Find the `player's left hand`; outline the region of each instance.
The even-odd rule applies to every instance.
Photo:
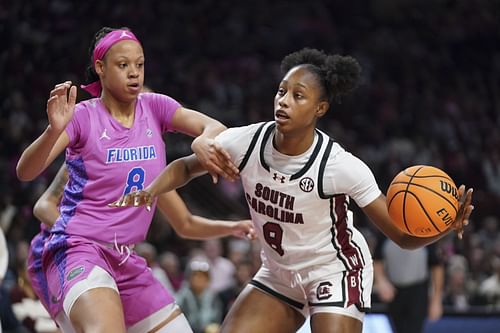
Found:
[[[451,226],[457,233],[459,239],[463,238],[464,227],[468,225],[470,216],[474,208],[472,204],[472,199],[473,189],[471,188],[466,191],[465,185],[461,185],[458,190],[460,199],[459,202],[459,206],[457,214],[455,219]]]
[[[251,220],[242,220],[236,222],[232,229],[232,235],[236,237],[244,239],[255,240],[257,237],[253,224]]]
[[[145,206],[149,212],[153,203],[153,196],[148,192],[144,190],[137,191],[131,192],[123,196],[116,201],[107,205],[110,207],[134,207]]]
[[[218,183],[218,176],[221,176],[230,181],[234,181],[239,179],[239,171],[232,161],[228,152],[219,144],[215,140],[202,137],[198,137],[193,140],[191,147],[204,169],[206,169],[211,176],[214,183]]]
[[[56,85],[50,93],[50,96],[47,102],[47,115],[50,127],[58,133],[62,133],[73,116],[76,102],[77,92],[76,86],[72,85],[72,81],[67,81]]]

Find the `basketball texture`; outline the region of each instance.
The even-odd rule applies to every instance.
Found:
[[[458,210],[459,202],[458,190],[453,180],[443,171],[435,167],[423,165],[418,165],[407,168],[396,175],[389,186],[387,193],[387,207],[394,224],[403,232],[418,237],[429,237],[437,235],[447,230],[455,219]]]

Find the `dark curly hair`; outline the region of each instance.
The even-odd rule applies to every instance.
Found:
[[[361,67],[357,60],[350,56],[332,55],[328,55],[324,52],[320,50],[311,48],[304,48],[304,49],[294,52],[286,56],[281,63],[281,70],[284,74],[294,67],[302,65],[309,69],[313,73],[317,76],[324,90],[325,96],[330,103],[333,101],[340,103],[340,98],[349,93],[357,87],[361,73]]]
[[[129,27],[123,27],[118,29],[114,28],[107,27],[103,27],[98,31],[96,32],[88,50],[90,59],[90,63],[87,67],[85,71],[85,85],[99,80],[99,77],[95,71],[94,66],[93,52],[98,42],[105,36],[109,33],[115,30],[126,30],[130,31]]]

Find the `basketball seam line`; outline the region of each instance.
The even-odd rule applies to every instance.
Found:
[[[433,189],[420,184],[407,182],[396,182],[392,184],[402,184],[413,185],[418,187],[423,188],[432,192],[440,197],[449,203],[455,211],[455,213],[458,213],[458,210],[452,202],[447,198],[438,192],[434,190]],[[400,190],[394,194],[404,191],[407,191],[411,193],[414,193],[408,190],[409,185],[408,187],[407,185],[407,189],[404,190]]]
[[[418,172],[420,170],[424,167],[422,166],[415,170],[414,174],[410,176],[410,178],[406,187],[405,193],[403,197],[402,215],[405,226],[409,233],[413,235],[413,232],[409,229],[408,224],[406,220],[406,196],[408,192],[408,189],[411,183],[411,181]]]
[[[416,200],[419,204],[422,209],[422,210],[436,230],[440,233],[442,232],[435,224],[420,200],[413,192],[409,192]],[[445,228],[443,231],[446,230]]]

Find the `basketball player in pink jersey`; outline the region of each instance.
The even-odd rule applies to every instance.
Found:
[[[231,180],[237,178],[237,169],[226,159],[227,155],[212,139],[225,128],[222,124],[200,113],[184,108],[172,98],[161,94],[141,93],[144,80],[144,54],[141,44],[129,29],[113,29],[105,28],[96,34],[92,50],[92,73],[96,80],[83,88],[96,97],[76,104],[76,87],[69,82],[60,83],[51,91],[47,106],[49,126],[23,153],[17,165],[18,178],[24,181],[34,180],[65,148],[69,178],[60,207],[60,215],[52,229],[42,231],[41,237],[35,238],[31,248],[41,250],[31,255],[41,255],[41,271],[30,271],[39,275],[31,277],[39,284],[40,296],[52,316],[58,323],[64,332],[148,332],[191,332],[189,325],[170,295],[152,275],[144,260],[133,252],[133,244],[143,241],[152,219],[152,211],[141,211],[131,208],[118,212],[106,206],[112,198],[146,187],[166,165],[165,147],[162,137],[163,132],[176,131],[197,137],[192,144],[192,149],[216,179],[218,173]]]
[[[185,203],[176,191],[170,191],[159,196],[157,205],[160,210],[178,235],[184,238],[191,239],[204,239],[228,236],[232,236],[251,240],[255,239],[255,234],[251,220],[231,221],[214,220],[191,214]],[[68,178],[66,166],[63,164],[52,182],[35,204],[33,210],[34,215],[42,222],[41,228],[43,231],[36,236],[33,241],[29,259],[29,270],[31,274],[32,284],[38,295],[45,295],[44,289],[42,288],[44,276],[41,281],[39,276],[43,273],[41,259],[41,253],[43,250],[43,240],[60,215],[59,206]],[[46,304],[47,299],[42,299],[42,303]]]
[[[417,238],[402,233],[393,225],[387,210],[385,197],[379,189],[373,174],[366,164],[345,150],[325,133],[316,128],[316,123],[329,109],[331,104],[355,88],[361,69],[355,58],[326,54],[316,49],[304,49],[284,57],[281,68],[285,74],[279,85],[274,104],[274,121],[228,129],[215,138],[230,154],[233,162],[239,166],[241,179],[254,226],[262,246],[262,265],[251,282],[238,297],[222,324],[221,333],[282,332],[296,332],[310,315],[312,333],[340,332],[361,333],[365,309],[369,309],[373,277],[372,259],[365,239],[353,225],[352,214],[348,209],[349,199],[353,199],[379,229],[403,248],[416,248],[433,242],[444,235],[431,238]],[[112,206],[152,205],[157,194],[180,186],[194,176],[203,172],[203,168],[193,155],[174,161],[144,190],[131,193],[119,199]],[[468,220],[473,208],[471,204],[472,190],[462,185],[460,208],[453,226],[459,230]]]

